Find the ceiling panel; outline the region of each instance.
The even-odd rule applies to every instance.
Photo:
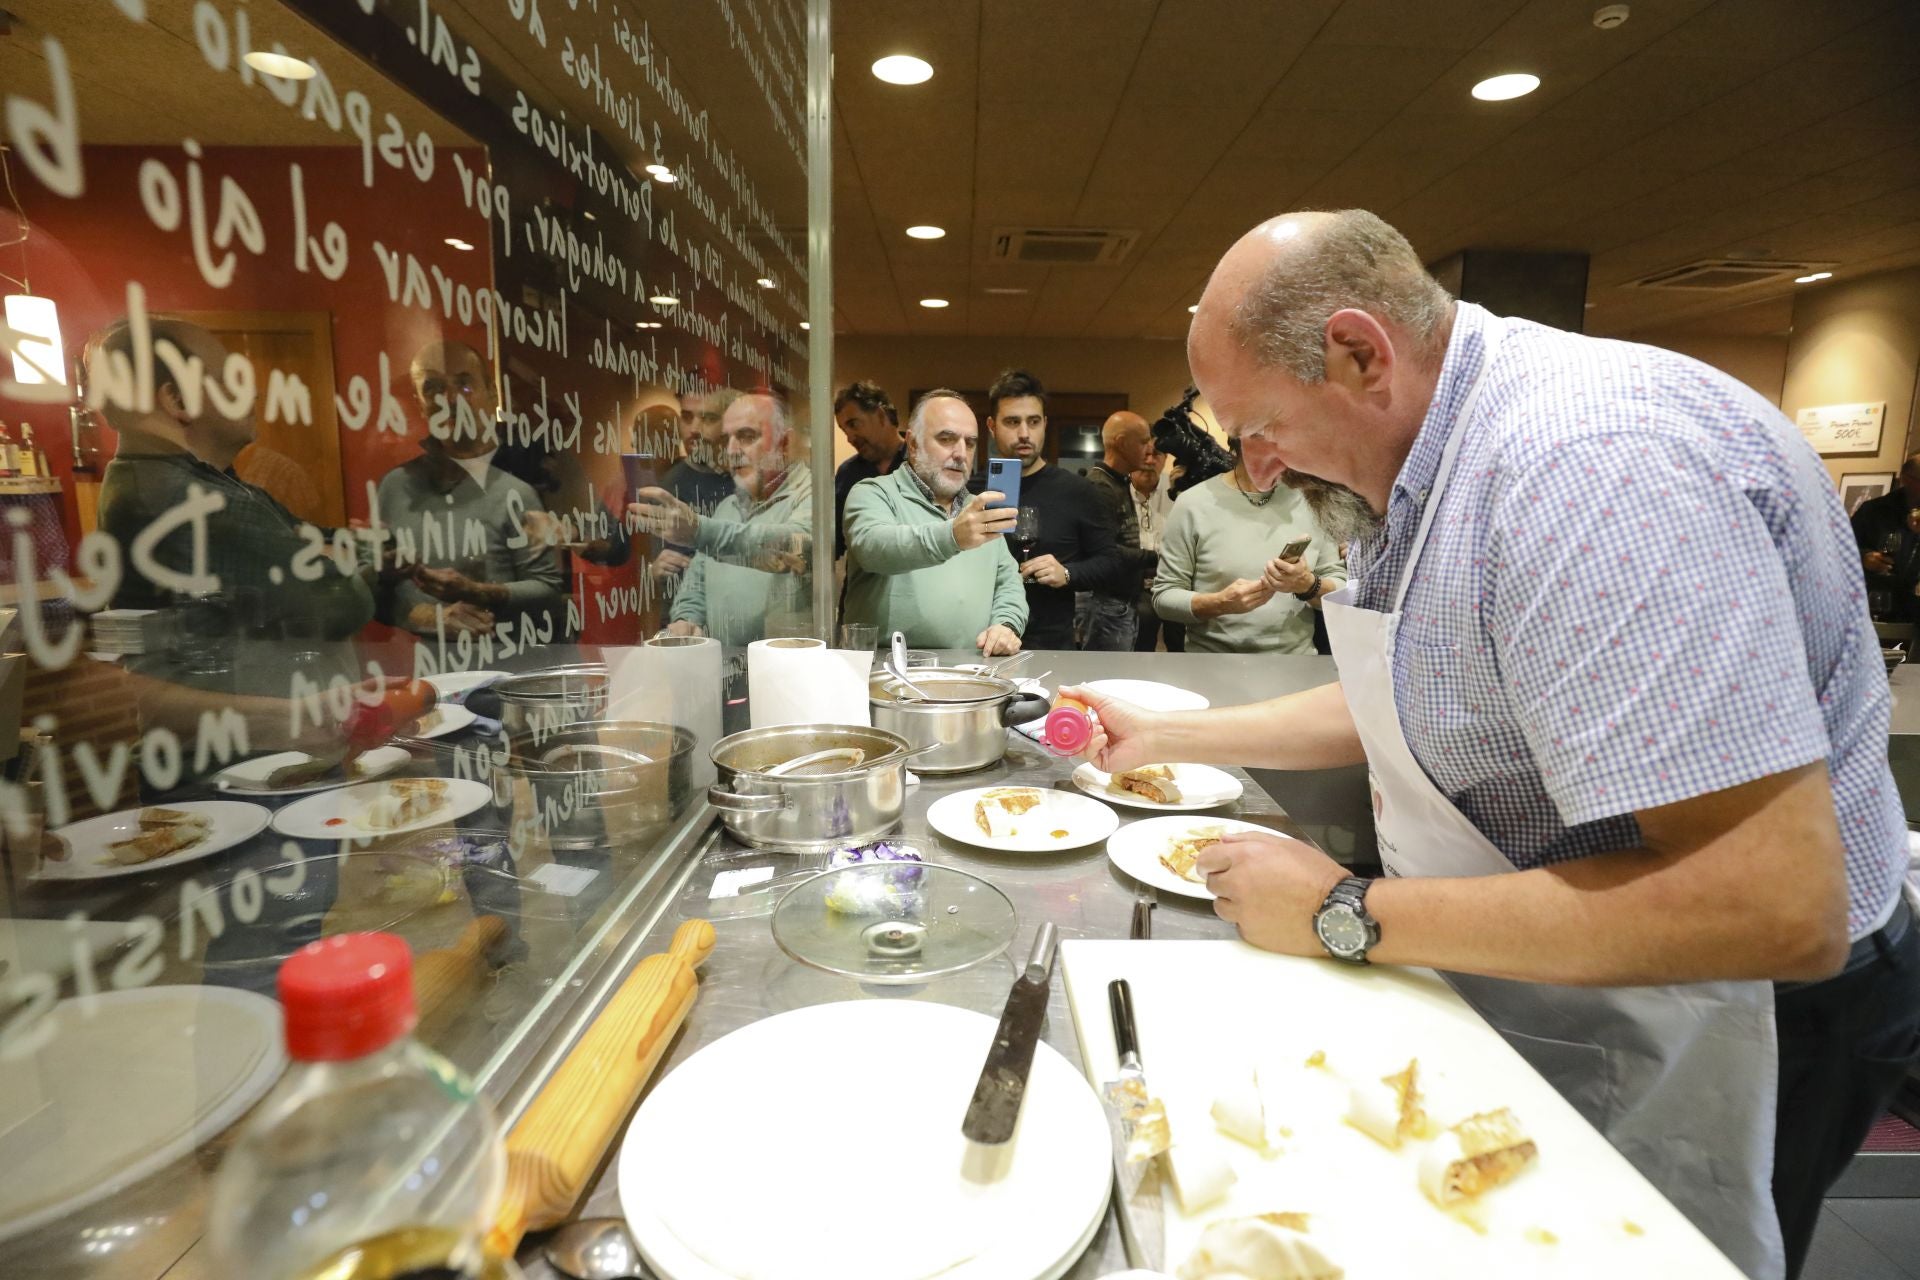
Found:
[[[1768,248],[1842,263],[1920,261],[1920,215],[1906,190],[1920,155],[1920,2],[1777,0],[1640,0],[1624,27],[1602,32],[1591,24],[1593,4],[1559,0],[1351,0],[1252,4],[1229,0],[1129,0],[1041,5],[984,0],[937,6],[884,0],[836,0],[842,82],[836,90],[867,198],[836,213],[836,231],[856,239],[859,276],[896,292],[890,304],[851,312],[900,315],[895,331],[1170,337],[1184,330],[1185,310],[1223,249],[1259,219],[1295,206],[1365,204],[1399,224],[1430,260],[1467,247],[1566,249],[1594,254],[1592,323],[1599,329],[1751,301],[1679,299],[1617,288],[1618,280],[1694,257]],[[1142,238],[1125,262],[1101,268],[1014,268],[985,261],[988,228],[1025,222],[1134,227]],[[895,95],[875,91],[865,64],[903,40],[936,63],[934,81]],[[1538,93],[1509,103],[1478,103],[1466,90],[1485,73],[1530,69],[1545,79]],[[969,227],[930,251],[891,228],[931,208]],[[911,305],[916,288],[953,288],[956,306],[934,318]],[[1014,280],[1032,293],[990,300],[983,285]],[[921,113],[912,101],[923,90],[943,104]],[[891,266],[884,278],[871,263],[876,244]]]

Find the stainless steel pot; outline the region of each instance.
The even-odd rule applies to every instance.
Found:
[[[914,769],[921,774],[953,774],[985,768],[999,762],[1006,752],[1006,727],[1039,718],[1049,710],[1049,700],[1040,693],[1022,691],[1014,681],[961,668],[913,668],[908,674],[914,684],[931,696],[923,701],[892,673],[877,670],[869,680],[869,703],[874,726],[900,735],[915,747],[934,748],[915,760]]]
[[[711,755],[720,781],[708,793],[731,835],[755,847],[791,852],[818,852],[871,842],[897,827],[904,807],[909,742],[897,734],[861,726],[806,724],[759,728],[731,735],[714,745]],[[774,777],[769,771],[798,757],[837,748],[851,748],[863,753],[859,763],[849,766],[844,759],[822,763],[825,773],[806,768]]]
[[[684,812],[689,802],[694,735],[683,727],[635,721],[589,721],[540,735],[529,731],[510,738],[506,772],[529,783],[528,802],[535,807],[539,829],[556,849],[607,848],[638,837]]]
[[[578,723],[601,720],[607,706],[609,679],[605,665],[585,664],[505,676],[493,683],[490,690],[498,697],[504,733],[511,739],[530,734],[545,743],[559,731]]]

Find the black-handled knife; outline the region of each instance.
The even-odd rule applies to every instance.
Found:
[[[1110,982],[1108,987],[1110,1011],[1116,1042],[1116,1053],[1122,1067],[1131,1067],[1138,1070],[1140,1066],[1140,1054],[1130,986],[1125,979],[1117,979]]]
[[[1012,1139],[1049,998],[1057,932],[1051,922],[1042,922],[1026,967],[1013,986],[962,1125],[963,1135],[972,1142],[996,1146]]]

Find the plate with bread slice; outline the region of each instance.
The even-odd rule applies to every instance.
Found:
[[[1119,869],[1137,881],[1165,891],[1208,901],[1214,898],[1196,864],[1201,852],[1230,832],[1250,831],[1272,834],[1271,828],[1227,818],[1169,816],[1132,822],[1107,841],[1108,859]]]
[[[1222,770],[1202,764],[1155,764],[1115,774],[1105,773],[1089,762],[1079,766],[1072,775],[1074,783],[1089,794],[1107,801],[1136,808],[1169,812],[1194,811],[1218,807],[1238,799],[1243,793],[1243,785],[1236,777]]]
[[[1084,796],[1061,790],[1014,786],[1001,786],[960,791],[940,798],[928,809],[927,820],[936,832],[958,842],[1001,852],[1040,853],[1076,850],[1108,838],[1118,826],[1118,816],[1112,808]]]
[[[223,801],[187,801],[122,810],[72,823],[52,831],[35,881],[96,879],[137,874],[196,860],[229,849],[256,836],[269,824],[269,811],[253,802]]]

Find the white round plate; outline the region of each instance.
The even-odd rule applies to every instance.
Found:
[[[256,757],[234,764],[216,775],[214,780],[219,789],[240,794],[257,794],[269,796],[299,795],[381,778],[407,764],[412,758],[405,748],[390,745],[365,752],[355,760],[351,774],[276,788],[267,787],[265,780],[276,768],[302,763],[312,758],[306,753],[289,751]]]
[[[138,835],[140,808],[122,810],[69,824],[51,833],[66,841],[69,855],[62,861],[44,860],[32,878],[39,881],[100,879],[134,875],[202,859],[249,840],[267,826],[270,815],[261,805],[240,801],[184,801],[155,807],[202,815],[212,824],[208,836],[195,845],[150,861],[126,866],[115,863],[108,847],[111,843]]]
[[[17,1026],[21,1041],[46,1036],[36,1049],[0,1057],[0,1097],[33,1101],[42,1111],[26,1121],[0,1185],[0,1242],[94,1204],[184,1157],[227,1128],[264,1094],[285,1068],[279,1005],[268,997],[235,988],[171,985],[115,991],[57,1002],[41,1017]]]
[[[1049,788],[1017,788],[1038,791],[1043,802],[1022,817],[1014,837],[990,838],[975,821],[975,803],[988,791],[1016,788],[995,787],[973,789],[944,796],[929,806],[927,821],[937,833],[961,843],[1002,852],[1035,853],[1070,851],[1099,842],[1112,834],[1118,825],[1118,817],[1112,808],[1085,796]]]
[[[414,727],[402,736],[417,739],[432,739],[447,736],[471,726],[478,718],[476,713],[462,705],[445,704],[436,706],[416,721]]]
[[[475,689],[492,683],[509,673],[496,670],[476,670],[478,671],[449,672],[423,677],[424,682],[434,688],[438,698],[443,702],[461,697]]]
[[[998,1148],[972,1146],[960,1128],[996,1026],[996,1019],[942,1004],[873,1000],[814,1005],[753,1022],[698,1051],[656,1085],[629,1126],[618,1161],[620,1203],[648,1267],[666,1280],[725,1280],[772,1275],[785,1280],[912,1280],[1054,1280],[1074,1265],[1103,1219],[1112,1177],[1110,1140],[1098,1099],[1085,1079],[1049,1044],[1038,1045],[1015,1137]],[[779,1088],[769,1088],[769,1064],[778,1064]]]
[[[1143,819],[1130,823],[1112,836],[1107,843],[1108,858],[1115,866],[1136,880],[1163,891],[1204,900],[1212,900],[1215,896],[1204,885],[1181,878],[1161,863],[1160,856],[1179,838],[1196,829],[1214,827],[1230,831],[1251,831],[1274,835],[1271,828],[1233,819],[1196,816]]]
[[[1073,773],[1072,780],[1087,793],[1114,804],[1161,812],[1189,812],[1218,807],[1240,798],[1244,789],[1239,780],[1223,770],[1200,764],[1173,764],[1174,782],[1184,798],[1180,804],[1165,804],[1154,801],[1136,792],[1109,788],[1112,776],[1088,762],[1080,765]]]
[[[489,785],[471,779],[438,779],[446,785],[446,800],[439,808],[417,820],[390,828],[375,829],[366,822],[366,813],[375,800],[387,793],[388,781],[367,782],[314,794],[284,807],[272,816],[274,829],[293,838],[330,840],[381,837],[430,828],[457,820],[481,808],[494,797]]]
[[[1133,703],[1149,711],[1168,712],[1207,709],[1210,705],[1209,699],[1198,693],[1175,686],[1158,682],[1129,679],[1102,679],[1086,682],[1083,687]]]

